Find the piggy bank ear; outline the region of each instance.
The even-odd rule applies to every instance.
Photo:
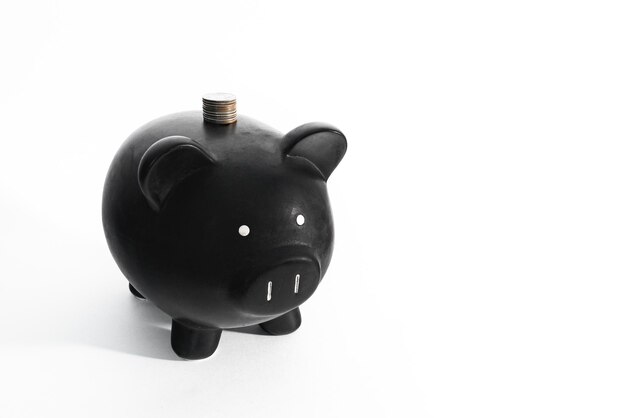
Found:
[[[189,138],[182,136],[171,136],[160,139],[149,147],[142,157],[138,169],[138,180],[140,188],[148,203],[154,210],[159,211],[167,196],[174,186],[193,173],[214,164],[213,158],[196,143]]]
[[[309,123],[296,128],[285,135],[283,139],[282,146],[283,151],[287,156],[300,157],[307,159],[317,167],[326,181],[342,159],[347,149],[347,142],[343,133],[336,128],[330,125],[322,123]]]

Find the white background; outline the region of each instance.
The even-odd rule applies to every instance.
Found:
[[[73,416],[298,417],[394,416],[453,417],[622,417],[626,415],[626,13],[622,2],[585,1],[455,2],[234,2],[126,2],[14,1],[0,5],[0,404],[1,417]],[[101,191],[108,165],[121,142],[139,125],[164,114],[201,107],[200,96],[211,90],[237,93],[239,110],[285,132],[307,121],[322,120],[336,125],[348,136],[348,154],[328,182],[336,223],[336,248],[331,268],[315,296],[303,306],[303,326],[293,335],[278,337],[226,331],[216,354],[201,362],[178,361],[169,346],[169,317],[131,297],[106,245],[101,226]]]

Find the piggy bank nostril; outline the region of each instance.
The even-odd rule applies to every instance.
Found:
[[[297,294],[299,289],[300,278],[300,274],[296,274],[294,282],[294,293]]]

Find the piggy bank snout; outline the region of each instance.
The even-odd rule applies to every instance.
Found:
[[[271,315],[284,313],[298,306],[308,299],[315,291],[320,281],[320,269],[319,264],[315,259],[307,257],[298,257],[280,261],[251,278],[243,292],[243,297],[241,301],[243,310],[251,314],[264,315]]]

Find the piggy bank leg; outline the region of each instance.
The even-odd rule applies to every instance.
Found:
[[[178,356],[185,359],[194,360],[206,358],[212,355],[218,346],[222,331],[219,329],[211,329],[195,327],[180,322],[172,319],[171,342],[172,348]]]
[[[301,324],[301,315],[298,307],[283,315],[269,321],[259,324],[263,329],[270,334],[275,335],[283,335],[288,334],[293,332],[299,328]]]
[[[146,298],[132,286],[133,285],[129,283],[129,288],[131,293],[137,298],[142,300],[146,300]]]

